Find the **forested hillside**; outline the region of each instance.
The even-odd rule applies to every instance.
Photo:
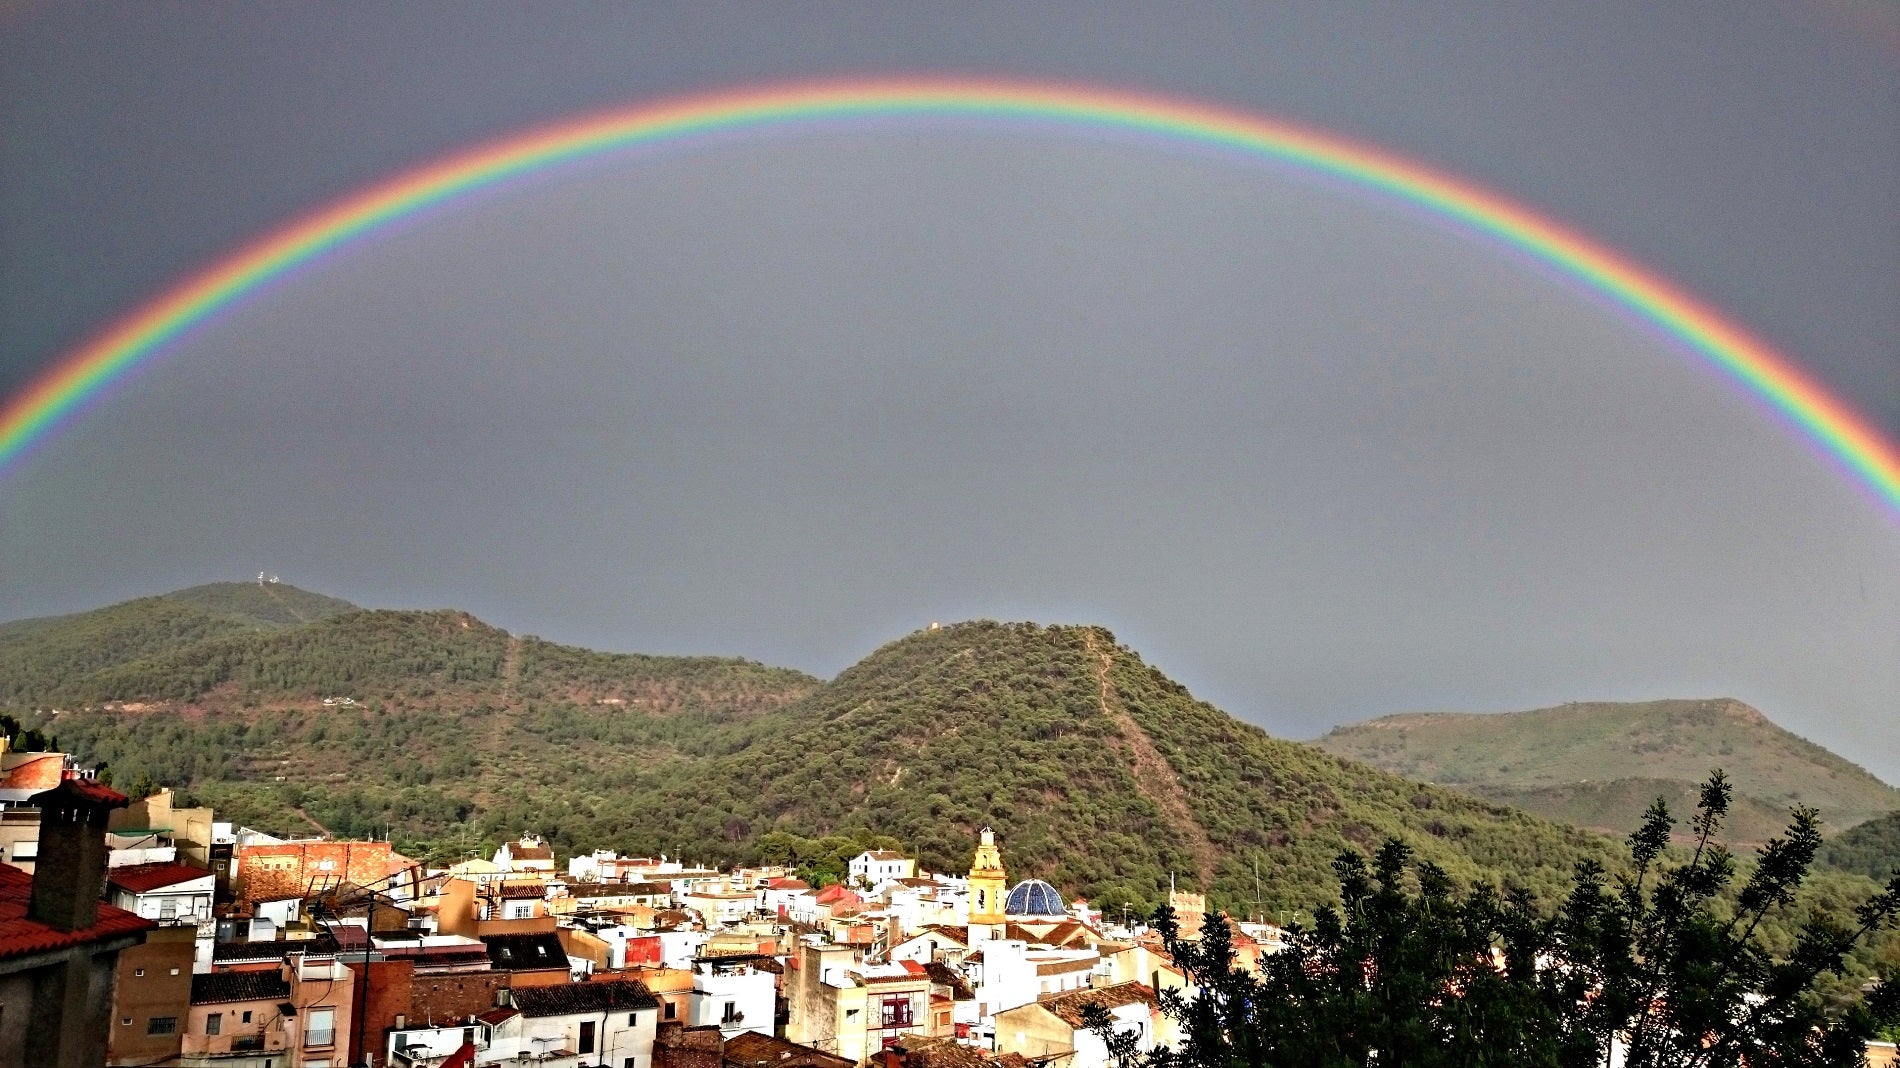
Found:
[[[1830,840],[1823,848],[1819,863],[1827,867],[1884,881],[1900,869],[1900,811],[1858,825]]]
[[[1247,911],[1307,908],[1337,849],[1402,834],[1460,878],[1512,877],[1549,891],[1559,886],[1576,857],[1611,855],[1606,841],[1271,738],[1196,700],[1099,629],[975,623],[915,634],[884,647],[825,686],[801,674],[736,660],[607,655],[509,635],[462,613],[357,611],[296,627],[216,633],[64,678],[56,690],[67,710],[37,719],[67,747],[122,779],[174,783],[238,819],[285,831],[391,832],[407,847],[451,854],[534,829],[567,851],[603,846],[650,852],[694,842],[718,860],[737,860],[774,829],[812,836],[863,828],[899,837],[940,868],[964,864],[976,830],[988,824],[1003,834],[1016,869],[1095,896],[1152,903],[1171,875]]]
[[[84,613],[0,624],[0,703],[16,707],[85,701],[90,677],[145,658],[170,653],[211,638],[265,633],[357,610],[351,603],[280,584],[218,583],[131,601]]]
[[[1331,752],[1566,822],[1620,835],[1634,830],[1648,801],[1664,795],[1679,812],[1693,806],[1696,784],[1714,767],[1725,769],[1737,791],[1731,842],[1753,847],[1784,828],[1790,805],[1807,804],[1819,808],[1832,832],[1900,808],[1900,792],[1840,756],[1782,729],[1757,710],[1732,699],[1577,704],[1526,712],[1482,715],[1422,714],[1391,716],[1336,729],[1314,743]]]
[[[60,694],[62,711],[10,703],[12,713],[123,783],[170,783],[236,821],[283,833],[390,834],[405,851],[442,859],[464,856],[529,830],[547,835],[563,854],[600,847],[721,862],[755,859],[764,843],[837,834],[891,835],[936,869],[961,869],[981,826],[998,830],[1014,877],[1037,875],[1104,905],[1154,905],[1172,878],[1238,913],[1289,919],[1332,894],[1334,854],[1397,835],[1463,882],[1516,882],[1552,901],[1581,857],[1615,866],[1622,848],[1611,840],[1271,737],[1199,701],[1098,628],[978,622],[915,633],[881,648],[828,683],[744,660],[598,653],[512,635],[459,612],[351,611],[303,624],[192,628],[55,677],[16,676],[23,692]],[[1840,908],[1869,885],[1861,877],[1834,873],[1808,889],[1803,902]],[[180,618],[176,605],[142,606],[140,619]]]

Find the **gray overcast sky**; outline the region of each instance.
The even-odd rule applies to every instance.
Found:
[[[604,162],[458,207],[334,257],[188,339],[0,481],[0,618],[64,611],[259,569],[370,605],[464,607],[510,629],[616,650],[737,653],[827,674],[924,621],[977,616],[1102,622],[1201,695],[1284,736],[1311,737],[1337,722],[1415,708],[1505,709],[1587,699],[1732,694],[1885,776],[1900,780],[1900,526],[1727,383],[1568,283],[1403,210],[1274,170],[1076,137],[953,128],[815,133]],[[308,207],[464,145],[608,105],[772,79],[911,72],[1021,75],[1158,91],[1294,119],[1378,144],[1487,185],[1634,255],[1770,340],[1890,430],[1900,432],[1900,40],[1890,5],[1803,5],[1095,5],[291,5],[0,6],[0,392],[15,389],[104,320]]]

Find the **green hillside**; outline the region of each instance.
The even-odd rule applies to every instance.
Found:
[[[1824,846],[1820,859],[1822,865],[1836,870],[1864,875],[1883,882],[1900,869],[1900,810],[1860,824],[1835,837]]]
[[[1741,845],[1756,845],[1785,826],[1787,809],[1797,803],[1819,807],[1830,828],[1838,830],[1900,808],[1900,793],[1854,764],[1773,724],[1760,712],[1738,701],[1718,699],[1617,703],[1584,703],[1510,714],[1420,714],[1391,716],[1333,730],[1315,743],[1329,752],[1525,809],[1556,820],[1619,834],[1633,830],[1647,801],[1662,794],[1681,812],[1693,803],[1694,787],[1713,766],[1725,769],[1738,790],[1730,840]]]
[[[220,583],[139,599],[84,613],[0,624],[0,701],[12,706],[54,705],[75,699],[89,676],[146,658],[179,650],[208,639],[276,630],[356,610],[350,603],[281,584]]]
[[[1400,834],[1461,878],[1505,874],[1548,891],[1564,881],[1576,857],[1610,853],[1602,840],[1333,758],[1306,746],[1275,739],[1199,701],[1098,628],[974,623],[911,635],[879,650],[804,701],[746,725],[745,748],[714,764],[717,771],[683,782],[694,802],[709,809],[738,808],[750,797],[765,828],[810,832],[865,826],[913,844],[926,864],[955,869],[964,864],[978,828],[995,826],[1019,875],[1035,874],[1099,900],[1157,900],[1171,873],[1237,911],[1277,912],[1311,903],[1314,888],[1330,885],[1330,860],[1342,848]],[[768,763],[752,755],[761,749],[784,755]]]
[[[164,595],[157,599],[198,608],[213,614],[268,627],[293,626],[359,610],[358,606],[344,600],[304,590],[283,583],[225,582],[197,586]]]
[[[176,783],[236,819],[273,829],[358,834],[390,830],[406,847],[452,853],[533,829],[567,852],[601,846],[647,852],[698,842],[712,860],[742,860],[758,838],[776,829],[811,836],[866,828],[905,840],[933,867],[958,869],[983,825],[999,830],[1017,874],[1037,874],[1099,900],[1155,902],[1171,876],[1243,912],[1309,908],[1337,850],[1399,834],[1462,879],[1508,877],[1555,893],[1576,857],[1613,855],[1605,840],[1275,739],[1198,701],[1099,629],[975,623],[915,634],[884,647],[825,686],[797,673],[736,660],[607,655],[509,635],[459,612],[352,612],[294,628],[219,634],[65,679],[55,690],[67,709],[45,725],[83,759],[106,762],[117,779]]]

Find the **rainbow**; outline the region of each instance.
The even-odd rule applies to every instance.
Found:
[[[1227,152],[1288,165],[1407,203],[1545,263],[1645,320],[1752,393],[1900,517],[1900,449],[1786,358],[1679,289],[1598,243],[1484,189],[1380,150],[1287,123],[1189,102],[1094,88],[999,81],[905,79],[807,84],[730,91],[601,113],[506,138],[396,176],[307,215],[222,259],[114,323],[53,366],[0,408],[0,473],[112,383],[186,333],[273,279],[424,209],[560,165],[620,150],[803,125],[942,119],[1110,134]]]

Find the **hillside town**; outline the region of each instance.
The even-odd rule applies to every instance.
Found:
[[[964,873],[929,873],[897,850],[868,850],[853,859],[843,883],[813,887],[784,866],[716,870],[670,856],[628,857],[604,851],[562,858],[535,833],[442,868],[417,863],[382,841],[282,838],[219,820],[211,809],[179,806],[169,789],[136,800],[109,788],[64,755],[0,749],[0,1006],[0,1064],[187,1066],[230,1068],[470,1068],[492,1064],[558,1068],[934,1068],[1023,1067],[1108,1068],[1108,1046],[1082,1023],[1084,1008],[1098,1005],[1143,1050],[1180,1041],[1158,992],[1186,986],[1154,930],[1115,922],[1037,878],[1011,883],[1001,841],[981,830]],[[1281,947],[1279,929],[1240,923],[1234,937],[1243,963]],[[1199,894],[1171,895],[1184,932],[1197,932],[1206,910]]]

